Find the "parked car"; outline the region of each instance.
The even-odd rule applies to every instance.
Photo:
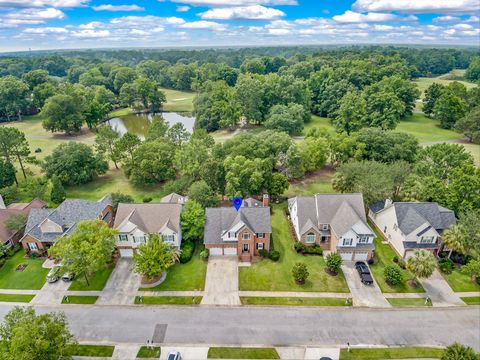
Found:
[[[62,275],[62,280],[66,282],[70,282],[74,280],[75,279],[75,275],[76,274],[67,272]]]
[[[372,277],[369,269],[365,262],[363,262],[359,261],[355,263],[355,266],[359,274],[362,283],[368,285],[374,284],[373,283],[373,279]]]
[[[177,351],[173,351],[168,354],[167,360],[180,360],[182,359],[180,353]]]
[[[61,266],[55,266],[51,268],[47,275],[46,280],[49,283],[53,283],[57,282],[60,279],[61,275]]]

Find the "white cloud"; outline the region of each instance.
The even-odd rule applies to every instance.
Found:
[[[172,0],[173,2],[180,3],[186,3],[190,5],[199,6],[211,6],[213,7],[218,6],[222,7],[223,6],[238,6],[261,5],[296,5],[298,4],[297,0]]]
[[[24,33],[35,34],[53,34],[68,33],[68,30],[64,28],[60,27],[41,27],[37,28],[27,28],[23,30]]]
[[[92,8],[93,10],[98,11],[143,11],[146,9],[137,5],[119,5],[103,4],[105,5],[93,6]]]
[[[182,23],[184,24],[179,25],[179,27],[186,29],[202,29],[209,30],[222,31],[226,29],[226,25],[215,22],[200,20],[202,21],[197,21]]]
[[[176,11],[179,12],[188,12],[190,9],[190,7],[188,6],[177,6]]]
[[[393,30],[394,28],[393,26],[385,25],[379,25],[377,24],[373,26],[374,30],[379,31],[385,32]]]
[[[351,11],[347,10],[344,14],[340,15],[333,16],[333,20],[337,22],[344,23],[352,23],[373,22],[380,22],[392,20],[396,19],[396,15],[384,13],[368,13],[364,14]]]
[[[218,8],[215,8],[199,14],[202,19],[224,20],[239,19],[268,20],[279,18],[286,15],[284,12],[277,9],[272,8],[268,8],[260,5],[254,5],[250,6],[238,7]]]
[[[447,29],[449,30],[445,30],[444,33],[450,35],[452,35],[456,33],[456,30],[454,29]]]
[[[68,8],[81,7],[86,5],[90,0],[0,0],[0,8],[34,8],[47,7],[49,6],[57,8]]]
[[[43,10],[35,9],[27,9],[17,12],[7,14],[5,18],[9,18],[19,20],[37,20],[41,21],[53,19],[63,19],[66,15],[60,10],[52,8],[42,9]]]
[[[462,24],[456,24],[452,26],[453,28],[463,30],[468,30],[474,28],[471,25],[467,24],[466,24],[460,23]]]
[[[79,28],[84,29],[94,29],[100,27],[102,27],[104,24],[101,22],[96,21],[88,23],[87,24],[83,24],[79,25]]]
[[[275,28],[271,29],[268,29],[268,34],[278,36],[282,36],[290,34],[291,32],[289,29]]]
[[[473,16],[469,17],[466,21],[467,22],[480,22],[480,18],[477,16]]]
[[[110,36],[110,31],[108,30],[98,30],[100,31],[86,29],[85,30],[75,31],[71,33],[73,37],[82,38],[105,38]]]
[[[441,23],[450,22],[458,21],[461,19],[458,17],[456,17],[448,15],[449,16],[442,16],[434,18],[432,21],[437,23]]]
[[[477,0],[356,0],[352,7],[358,11],[396,11],[403,12],[426,13],[466,13],[480,10],[480,2]]]

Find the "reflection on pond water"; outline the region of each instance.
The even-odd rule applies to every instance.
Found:
[[[151,114],[131,114],[119,117],[112,118],[108,122],[112,127],[116,131],[121,135],[129,132],[138,136],[143,140],[153,120],[162,117],[171,126],[177,123],[182,123],[188,132],[192,133],[196,118],[183,115],[184,114],[169,112],[164,112],[162,113],[153,115]]]

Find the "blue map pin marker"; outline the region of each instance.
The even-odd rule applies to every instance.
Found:
[[[233,206],[236,208],[237,212],[238,212],[243,202],[242,198],[238,197],[235,197],[233,200]]]

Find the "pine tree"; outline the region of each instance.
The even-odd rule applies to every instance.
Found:
[[[51,181],[52,181],[51,197],[51,201],[57,204],[61,203],[65,200],[66,196],[66,192],[60,180],[57,176],[54,176]]]

